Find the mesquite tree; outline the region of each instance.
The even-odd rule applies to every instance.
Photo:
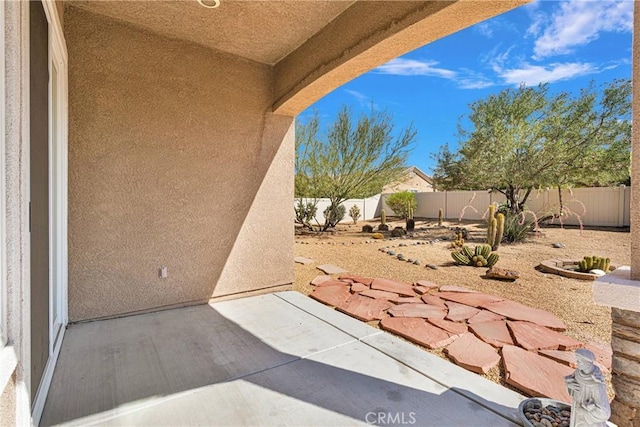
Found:
[[[437,164],[434,177],[439,189],[495,190],[505,195],[509,209],[513,214],[521,212],[533,188],[587,185],[609,185],[627,181],[631,138],[631,83],[627,80],[615,80],[599,91],[592,84],[574,97],[565,92],[551,95],[547,84],[534,87],[521,86],[516,89],[507,89],[471,104],[469,116],[470,130],[459,124],[460,148],[456,153],[444,146],[436,156]]]
[[[329,198],[331,203],[328,209],[335,210],[345,199],[369,197],[380,192],[384,185],[397,179],[405,169],[406,158],[416,138],[416,131],[410,126],[395,133],[391,115],[384,112],[374,111],[355,118],[349,108],[345,106],[340,111],[335,121],[328,126],[326,135],[320,135],[320,121],[317,113],[305,123],[297,122],[296,129],[295,191],[297,197],[320,198]],[[324,222],[323,231],[329,227],[329,222]]]

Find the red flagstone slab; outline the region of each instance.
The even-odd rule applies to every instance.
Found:
[[[503,300],[505,301],[493,302],[495,303],[482,304],[481,307],[506,317],[512,320],[517,320],[528,321],[558,331],[562,331],[566,330],[565,324],[557,317],[547,311],[534,308],[509,300]]]
[[[442,292],[452,292],[471,293],[477,293],[477,292],[470,289],[458,286],[452,285],[442,285],[444,286],[440,286],[439,291]]]
[[[372,289],[385,291],[392,292],[399,294],[403,296],[414,296],[415,294],[413,288],[410,284],[386,279],[379,278],[375,278],[372,283],[371,286]]]
[[[518,346],[530,351],[541,350],[571,350],[583,347],[582,343],[574,339],[563,334],[533,323],[518,321],[508,321],[507,324]]]
[[[612,349],[610,344],[605,344],[592,342],[584,346],[595,354],[596,358],[596,362],[600,365],[608,370],[611,370],[612,358]]]
[[[430,281],[424,280],[420,280],[415,283],[416,286],[418,286],[429,289],[436,289],[440,286],[439,285]]]
[[[413,342],[431,349],[440,348],[449,344],[457,338],[457,336],[452,336],[445,331],[428,323],[424,319],[418,318],[390,318],[383,318],[380,324],[381,328],[401,336]]]
[[[326,274],[336,274],[347,273],[347,270],[341,268],[337,266],[330,264],[325,264],[323,265],[317,266],[316,268],[322,271]]]
[[[486,373],[500,361],[500,356],[493,347],[480,340],[471,333],[468,333],[461,336],[455,341],[444,349],[445,354],[455,362],[456,364],[476,373]]]
[[[321,302],[335,307],[339,306],[345,302],[353,294],[351,294],[348,286],[345,285],[341,286],[329,286],[317,287],[309,296]]]
[[[447,321],[443,319],[430,318],[426,320],[435,326],[440,328],[453,335],[460,335],[464,334],[468,332],[468,327],[464,323]]]
[[[310,283],[310,284],[315,286],[319,285],[319,284],[333,279],[331,276],[327,275],[318,275],[320,276],[316,276]]]
[[[365,321],[379,320],[385,317],[384,313],[392,304],[386,300],[380,299],[372,299],[358,295],[354,295],[336,309],[360,320]]]
[[[417,296],[415,297],[400,297],[400,296],[390,301],[396,304],[407,304],[412,303],[410,304],[422,303],[422,301]]]
[[[418,294],[421,295],[425,294],[429,292],[430,288],[429,288],[422,286],[413,286],[414,291]]]
[[[476,323],[469,325],[470,330],[481,340],[495,347],[502,347],[505,345],[514,345],[514,343],[508,329],[505,321],[496,321],[486,322],[480,323]]]
[[[576,365],[576,357],[574,351],[549,350],[541,350],[537,353],[542,356],[546,357],[557,362],[575,369]]]
[[[497,296],[479,293],[446,292],[439,292],[434,295],[446,300],[452,301],[469,306],[475,307],[479,307],[483,304],[491,303],[501,301],[505,299]]]
[[[348,279],[339,279],[339,281],[350,285],[357,282],[355,282],[355,281]]]
[[[370,290],[370,288],[362,283],[356,282],[351,285],[351,291],[355,293],[361,292],[366,290]]]
[[[423,294],[421,298],[424,303],[444,308],[447,308],[445,301],[438,297],[438,296],[430,294]]]
[[[455,303],[456,302],[447,301],[446,304],[448,308],[448,313],[446,319],[457,322],[464,321],[472,317],[480,312],[480,310],[466,305]]]
[[[505,320],[505,317],[499,315],[494,313],[487,310],[481,310],[479,313],[472,317],[467,320],[467,323],[472,324],[476,323],[491,322],[501,320]]]
[[[388,314],[395,317],[414,318],[433,318],[444,319],[446,312],[444,309],[437,307],[421,303],[416,304],[401,304],[391,308],[388,310]]]
[[[352,275],[340,275],[339,278],[341,280],[345,279],[350,280],[363,284],[367,286],[370,286],[374,279],[370,278],[366,278],[358,276]]]
[[[515,346],[505,346],[502,350],[502,355],[504,367],[506,374],[506,382],[519,390],[533,396],[542,396],[566,402],[571,402],[571,399],[566,390],[565,386],[564,377],[574,372],[574,369],[532,352],[527,351]]]
[[[397,293],[389,292],[378,290],[367,289],[361,292],[360,291],[360,295],[367,296],[367,297],[376,299],[378,298],[382,299],[391,300],[398,298],[399,296]]]
[[[317,288],[325,287],[330,286],[349,286],[349,284],[339,281],[335,280],[331,279],[333,280],[324,281],[317,285]]]

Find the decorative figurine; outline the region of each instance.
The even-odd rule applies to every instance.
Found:
[[[589,426],[598,427],[606,427],[606,422],[609,418],[611,414],[604,377],[599,367],[595,365],[595,355],[589,350],[581,348],[575,351],[577,364],[577,367],[573,374],[565,377],[565,382],[568,392],[572,398],[572,406],[570,423],[570,427],[585,427]]]

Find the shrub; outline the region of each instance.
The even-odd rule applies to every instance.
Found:
[[[297,203],[294,209],[295,211],[295,222],[306,226],[311,228],[310,221],[315,218],[317,211],[317,202],[311,202],[303,203],[301,199],[298,199]]]
[[[346,214],[346,208],[342,205],[338,205],[336,206],[331,206],[327,207],[323,213],[325,217],[325,224],[329,227],[335,227],[339,222],[343,220]]]
[[[349,210],[349,216],[353,219],[353,223],[357,225],[357,221],[360,216],[360,210],[357,205],[354,204]]]
[[[402,191],[391,195],[386,198],[386,204],[398,215],[405,219],[409,218],[409,215],[412,210],[415,211],[417,204],[415,198],[415,194],[408,191]]]
[[[374,233],[372,236],[373,239],[383,239],[384,237],[384,235],[380,233]]]
[[[536,220],[528,218],[524,213],[520,214],[513,214],[509,212],[505,215],[504,226],[504,241],[510,243],[521,242],[527,239],[532,232],[536,229]]]

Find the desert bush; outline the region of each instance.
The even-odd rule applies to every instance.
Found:
[[[417,206],[415,198],[415,194],[408,191],[402,191],[391,195],[386,198],[386,203],[394,212],[397,215],[404,219],[410,218],[410,212],[415,210]]]
[[[295,208],[294,206],[295,214],[295,222],[306,226],[311,227],[310,221],[315,218],[317,211],[317,202],[309,202],[303,203],[302,199],[298,199]]]
[[[357,205],[354,204],[349,210],[349,216],[353,219],[353,223],[357,225],[357,221],[360,216],[360,210]]]
[[[335,227],[339,222],[343,220],[346,214],[346,208],[342,205],[335,206],[331,206],[327,207],[323,213],[325,217],[325,224],[328,224],[329,227]]]
[[[537,227],[536,219],[528,217],[525,213],[515,214],[509,212],[505,215],[504,226],[504,235],[503,240],[508,243],[522,242],[527,239],[530,235]]]

